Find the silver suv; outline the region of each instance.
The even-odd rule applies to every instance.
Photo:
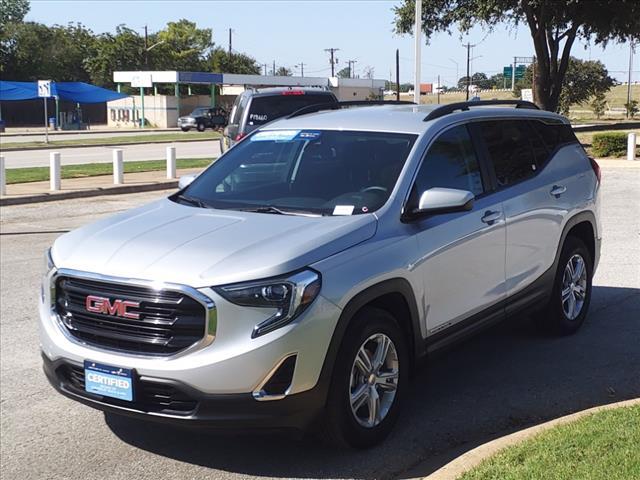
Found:
[[[321,428],[335,443],[357,447],[371,446],[387,436],[401,411],[413,366],[424,357],[521,310],[536,311],[545,327],[560,334],[575,333],[586,318],[591,295],[591,280],[599,259],[601,232],[599,220],[599,168],[578,143],[566,119],[522,101],[425,106],[397,105],[343,108],[338,105],[309,107],[251,133],[175,195],[97,222],[59,237],[49,252],[40,303],[41,343],[45,373],[59,393],[104,411],[159,421],[222,428],[263,427]]]

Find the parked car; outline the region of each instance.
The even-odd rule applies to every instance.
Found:
[[[413,365],[431,354],[522,310],[536,314],[545,328],[562,335],[576,332],[585,320],[591,298],[592,279],[599,260],[602,231],[599,218],[600,168],[582,149],[566,119],[521,101],[501,102],[484,101],[440,106],[374,106],[295,114],[253,132],[195,178],[182,178],[180,190],[171,196],[61,235],[49,250],[40,299],[40,337],[45,372],[51,384],[64,395],[100,410],[161,422],[235,428],[280,427],[319,428],[337,445],[366,448],[385,439],[403,408]]]
[[[189,115],[180,117],[178,119],[178,126],[182,131],[186,132],[194,128],[201,132],[205,131],[206,128],[210,128],[216,130],[221,130],[227,125],[228,117],[227,111],[221,107],[200,107],[193,110]]]
[[[228,126],[224,130],[225,143],[229,147],[256,129],[272,121],[290,114],[304,107],[311,105],[338,102],[332,91],[318,88],[288,87],[278,87],[276,88],[254,89],[247,90],[237,97],[232,108]]]

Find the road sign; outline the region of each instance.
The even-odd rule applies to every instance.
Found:
[[[524,77],[526,70],[526,66],[524,65],[520,65],[516,66],[515,74],[515,78],[518,80],[524,78]]]
[[[51,81],[49,80],[39,80],[38,83],[38,95],[39,97],[48,98],[52,96],[51,93]]]
[[[521,92],[521,99],[525,101],[533,102],[534,101],[533,96],[533,90],[531,89],[522,89]]]
[[[131,86],[135,88],[139,87],[142,88],[149,88],[153,85],[152,81],[152,77],[150,73],[141,73],[132,76],[131,81]]]
[[[503,69],[503,76],[506,77],[510,78],[512,75],[512,70],[513,70],[512,66],[505,66]]]

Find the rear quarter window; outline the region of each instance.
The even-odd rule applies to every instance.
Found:
[[[530,122],[533,128],[545,144],[551,154],[561,146],[572,143],[579,143],[570,125],[562,123],[547,123],[540,120],[531,120]]]

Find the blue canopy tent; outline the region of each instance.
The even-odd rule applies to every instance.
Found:
[[[58,121],[58,100],[64,100],[71,101],[78,104],[85,103],[102,103],[127,97],[127,95],[85,83],[81,82],[51,82],[51,95],[55,98],[56,104],[56,124]],[[37,82],[27,82],[5,81],[0,80],[0,102],[5,101],[10,101],[38,99],[38,91]]]

